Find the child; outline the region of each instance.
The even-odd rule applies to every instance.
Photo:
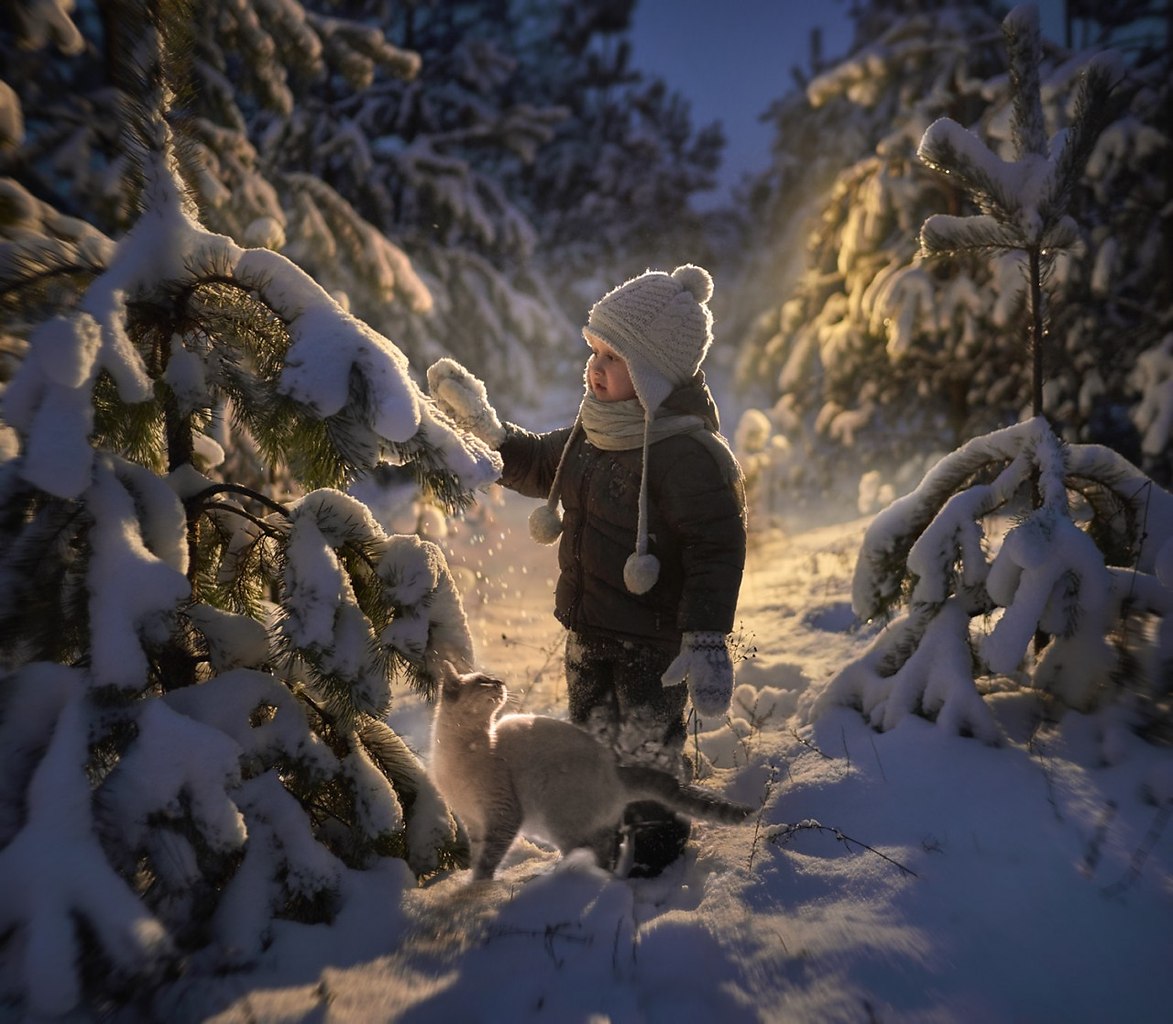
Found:
[[[745,560],[746,518],[742,473],[719,429],[718,412],[700,368],[712,340],[712,277],[701,267],[685,264],[671,273],[649,271],[610,291],[592,307],[583,333],[591,352],[585,371],[585,393],[573,426],[538,435],[501,423],[487,401],[483,384],[452,360],[440,360],[427,371],[432,397],[455,421],[498,450],[503,460],[502,484],[522,494],[547,499],[530,517],[531,534],[546,544],[560,538],[554,614],[569,631],[565,660],[571,720],[589,729],[629,759],[682,771],[687,698],[703,717],[720,717],[729,709],[734,677],[728,648]],[[628,810],[635,856],[631,876],[654,876],[679,855],[688,837],[688,824],[657,804],[639,804]]]

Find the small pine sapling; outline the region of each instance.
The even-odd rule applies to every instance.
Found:
[[[1047,139],[1039,81],[1041,42],[1037,8],[1028,4],[1015,8],[1002,23],[1008,50],[1013,159],[1007,162],[995,154],[978,137],[950,118],[941,118],[927,128],[917,152],[921,162],[947,176],[982,212],[967,216],[935,214],[926,219],[921,231],[921,257],[934,258],[971,254],[993,257],[1009,255],[1024,258],[1027,293],[1027,322],[1032,372],[1032,416],[1042,416],[1045,367],[1047,281],[1057,255],[1077,245],[1080,231],[1068,214],[1071,198],[1100,135],[1122,110],[1121,67],[1105,53],[1086,62],[1079,77],[1070,127]]]
[[[1005,19],[1013,89],[1015,160],[1005,162],[974,135],[947,118],[930,125],[920,147],[921,158],[957,183],[982,212],[971,216],[934,215],[925,222],[921,237],[924,258],[970,252],[1022,260],[1026,271],[1028,332],[1033,358],[1034,415],[1024,422],[972,440],[938,462],[914,490],[877,515],[866,533],[853,581],[853,608],[863,620],[890,616],[900,603],[908,609],[885,627],[862,657],[837,674],[821,701],[858,706],[878,729],[890,729],[910,714],[923,714],[949,730],[998,743],[1002,732],[979,690],[977,679],[1032,687],[1056,697],[1065,706],[1087,709],[1116,692],[1127,668],[1148,667],[1147,698],[1161,714],[1172,655],[1166,630],[1124,629],[1127,620],[1165,619],[1173,610],[1173,594],[1160,567],[1173,553],[1173,498],[1118,454],[1099,445],[1064,444],[1043,414],[1046,278],[1056,253],[1077,241],[1078,229],[1066,214],[1068,199],[1114,104],[1115,64],[1096,57],[1084,69],[1072,127],[1047,142],[1039,99],[1037,11],[1022,6]]]

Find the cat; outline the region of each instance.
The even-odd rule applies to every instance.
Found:
[[[690,817],[729,823],[743,822],[753,809],[679,783],[673,775],[655,768],[620,764],[614,752],[571,722],[533,714],[500,714],[508,696],[504,682],[481,673],[459,674],[450,663],[443,664],[433,730],[431,768],[436,786],[469,835],[473,881],[490,880],[519,832],[551,842],[564,855],[577,848],[591,849],[599,866],[611,869],[622,814],[629,803],[651,799]]]

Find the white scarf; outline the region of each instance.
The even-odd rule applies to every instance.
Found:
[[[701,417],[688,414],[675,414],[659,409],[651,422],[647,422],[642,404],[636,399],[608,402],[602,402],[589,394],[584,397],[580,411],[581,424],[591,444],[602,450],[619,451],[640,448],[645,444],[645,427],[647,444],[652,444],[667,437],[707,429]]]

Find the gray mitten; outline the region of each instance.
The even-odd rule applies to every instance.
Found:
[[[440,409],[460,427],[482,440],[492,449],[498,449],[505,437],[505,429],[489,403],[484,383],[455,360],[445,357],[432,364],[427,371],[429,393]]]
[[[734,675],[725,633],[699,631],[683,633],[681,651],[662,676],[661,681],[664,686],[672,686],[687,682],[692,703],[701,717],[721,717],[728,709],[732,698]]]

